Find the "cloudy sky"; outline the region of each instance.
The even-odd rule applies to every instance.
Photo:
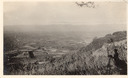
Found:
[[[81,26],[86,25],[90,26],[90,28],[89,27],[85,27],[87,30],[87,28],[92,29],[93,32],[93,29],[97,28],[97,30],[100,28],[104,29],[104,30],[108,28],[113,30],[113,28],[117,30],[122,30],[126,29],[126,3],[122,2],[95,2],[96,8],[87,8],[86,6],[80,7],[75,4],[75,2],[5,2],[4,5],[4,25],[11,26],[15,25],[16,26],[22,25],[26,26],[47,25],[78,25],[80,26],[74,28],[76,31],[78,28],[82,30],[84,27],[79,27]],[[95,25],[96,27],[92,27]],[[103,27],[100,27],[101,25]],[[98,25],[99,27],[97,27]]]

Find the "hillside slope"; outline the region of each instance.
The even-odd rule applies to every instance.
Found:
[[[16,74],[26,74],[43,75],[112,75],[117,74],[115,75],[123,74],[119,67],[118,67],[114,64],[114,60],[109,58],[108,56],[108,52],[109,50],[109,55],[114,56],[114,50],[116,47],[117,51],[118,49],[119,59],[125,61],[123,62],[127,63],[127,44],[126,31],[121,31],[110,34],[109,34],[104,37],[98,38],[93,39],[93,40],[90,44],[85,47],[81,48],[79,51],[75,52],[69,52],[68,54],[61,56],[63,57],[53,59],[46,63],[40,64],[39,63],[31,64],[32,65],[33,65],[31,70],[27,70],[25,67],[24,70],[17,73],[16,71]],[[113,41],[113,43],[111,43],[111,38]],[[113,44],[115,45],[113,48]],[[28,73],[23,73],[26,72]],[[30,67],[29,65],[28,67]],[[14,72],[13,74],[15,74]]]
[[[125,61],[126,63],[127,61],[127,44],[126,35],[126,31],[119,31],[121,32],[116,32],[112,34],[106,35],[105,37],[94,39],[87,47],[83,48],[78,52],[73,53],[65,55],[62,57],[58,59],[56,59],[50,63],[48,63],[46,64],[43,72],[35,73],[36,74],[62,74],[77,75],[75,74],[82,75],[92,75],[113,74],[121,74],[120,68],[116,67],[113,60],[110,61],[110,67],[107,66],[109,61],[109,57],[108,57],[106,45],[109,44],[111,45],[113,43],[109,43],[107,42],[111,39],[109,38],[113,39],[115,46],[118,50],[119,56],[120,59]],[[113,48],[112,48],[108,46],[108,47],[110,50],[110,54],[113,55],[114,55],[113,50]],[[112,69],[109,69],[110,68]]]

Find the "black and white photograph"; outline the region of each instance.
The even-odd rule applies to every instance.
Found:
[[[34,2],[26,1],[19,1],[3,2],[3,74],[6,75],[86,75],[127,75],[127,1],[123,0],[119,2],[105,1],[99,2],[101,1],[94,1],[84,0],[82,1],[32,1]]]

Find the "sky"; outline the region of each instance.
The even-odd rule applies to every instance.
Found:
[[[126,29],[126,3],[122,2],[95,2],[96,7],[94,8],[89,8],[85,6],[81,7],[76,5],[75,2],[68,2],[64,1],[66,2],[4,2],[4,26],[23,26],[27,27],[31,26],[36,26],[41,25],[39,26],[52,25],[58,25],[63,26],[59,29],[64,29],[63,25],[67,25],[69,29],[72,29],[72,27],[70,26],[77,25],[73,27],[75,31],[76,30],[78,29],[80,30],[84,30],[84,29],[88,30],[89,29],[93,31],[93,29],[99,30],[99,28],[103,30],[102,31],[107,29],[108,30],[122,30]],[[57,26],[58,29],[59,27]],[[77,27],[78,26],[80,27]]]

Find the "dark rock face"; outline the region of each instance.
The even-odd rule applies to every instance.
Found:
[[[115,66],[116,66],[121,69],[120,73],[123,74],[127,74],[127,65],[125,61],[124,60],[120,60],[119,57],[118,51],[119,50],[115,49],[114,50],[115,53],[113,58],[115,62]]]
[[[29,56],[30,58],[34,58],[35,57],[33,53],[33,51],[29,51]]]

